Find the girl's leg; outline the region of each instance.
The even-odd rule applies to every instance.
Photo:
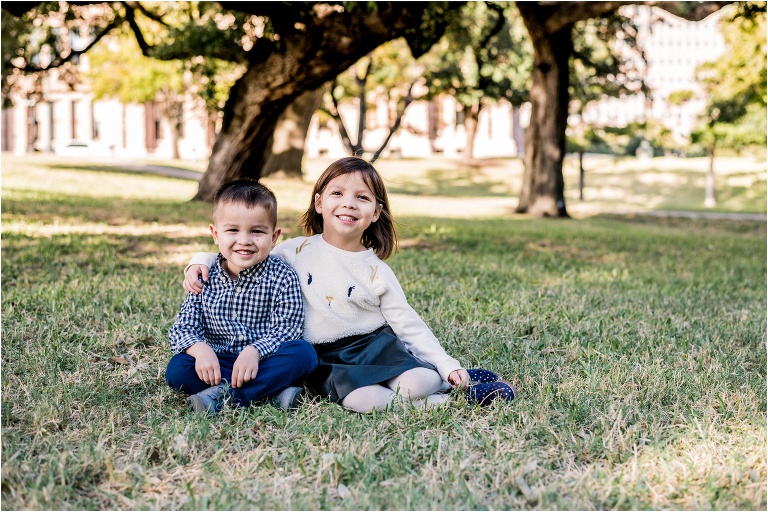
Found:
[[[341,401],[341,405],[346,408],[358,412],[365,413],[383,409],[393,401],[397,396],[395,392],[388,388],[380,385],[371,385],[356,389],[350,393]]]
[[[386,386],[405,398],[413,401],[418,399],[422,399],[436,393],[441,390],[443,384],[443,380],[435,370],[419,367],[407,371],[387,381]]]

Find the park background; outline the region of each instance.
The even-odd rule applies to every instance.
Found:
[[[193,199],[208,161],[173,159],[171,154],[118,154],[92,144],[64,144],[2,153],[2,508],[17,509],[766,509],[766,234],[765,147],[732,136],[713,160],[706,156],[705,121],[710,102],[703,86],[697,97],[704,117],[690,116],[691,134],[700,129],[700,141],[648,137],[647,123],[622,131],[595,124],[593,131],[606,135],[581,156],[574,132],[562,169],[571,221],[515,214],[525,170],[522,158],[506,154],[429,153],[429,159],[388,152],[375,163],[387,181],[403,244],[390,262],[411,301],[450,352],[468,367],[485,366],[507,376],[520,390],[520,400],[483,409],[468,406],[461,396],[445,408],[354,415],[316,398],[290,414],[269,405],[225,412],[214,420],[189,414],[181,397],[166,388],[162,374],[168,358],[167,331],[182,300],[181,269],[193,252],[210,249],[210,205]],[[292,237],[316,176],[332,161],[332,153],[304,154],[301,177],[277,173],[263,178],[280,200],[280,226]],[[704,205],[713,162],[717,173],[716,203]],[[39,126],[52,111],[49,100],[31,105]],[[75,133],[74,115],[64,118],[59,134]],[[635,152],[643,139],[652,142],[653,154]],[[763,122],[747,126],[764,139],[764,92]],[[128,125],[148,128],[147,117]],[[157,118],[160,132],[173,124]],[[41,129],[35,141],[51,141]]]

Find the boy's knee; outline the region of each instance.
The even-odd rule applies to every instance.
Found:
[[[190,368],[190,358],[191,360],[191,368],[194,373],[194,358],[193,358],[187,354],[175,354],[168,363],[165,374],[167,384],[174,389],[180,389],[182,385],[187,381]]]
[[[293,340],[285,344],[290,344],[290,349],[292,357],[295,361],[296,365],[306,368],[306,372],[314,370],[318,363],[318,358],[314,347],[308,342],[304,340]]]

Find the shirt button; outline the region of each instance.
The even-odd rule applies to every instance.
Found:
[[[237,318],[237,313],[233,313],[232,318],[235,319]]]
[[[242,289],[241,287],[237,287],[236,290],[237,293],[239,293],[243,290]]]
[[[243,341],[244,340],[244,336],[242,335],[240,335],[238,339],[241,341]]]

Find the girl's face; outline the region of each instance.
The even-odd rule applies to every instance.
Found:
[[[382,205],[376,202],[376,198],[359,171],[338,176],[330,181],[320,193],[315,195],[315,210],[323,218],[323,237],[325,241],[339,248],[350,251],[362,251],[366,249],[361,242],[362,234],[372,223],[377,221],[382,209]]]

